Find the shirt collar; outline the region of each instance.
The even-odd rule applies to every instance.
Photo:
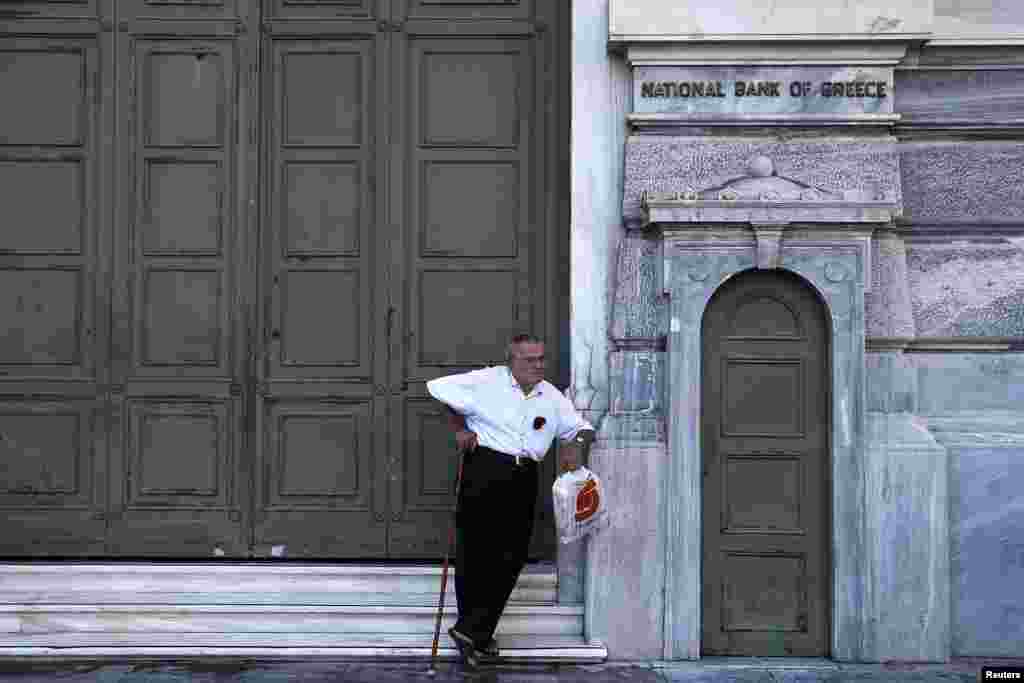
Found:
[[[505,367],[511,386],[518,392],[522,393],[522,388],[511,372],[511,370],[507,365]],[[535,385],[530,393],[531,394],[523,395],[528,398],[535,395],[539,396],[543,393],[542,391],[543,379]]]

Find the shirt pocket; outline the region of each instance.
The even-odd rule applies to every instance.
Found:
[[[553,440],[556,428],[555,421],[551,415],[544,413],[536,413],[529,419],[527,427],[528,428],[527,443],[531,451],[546,452]],[[538,429],[534,429],[534,422],[537,417],[544,417],[544,424]]]

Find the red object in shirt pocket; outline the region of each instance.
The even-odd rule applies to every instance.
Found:
[[[539,430],[545,425],[546,421],[544,417],[539,416],[534,419],[533,425],[534,430]]]

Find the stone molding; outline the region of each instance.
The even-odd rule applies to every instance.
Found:
[[[895,65],[900,63],[907,54],[908,42],[926,38],[927,34],[877,34],[868,39],[864,36],[835,36],[833,40],[823,40],[822,36],[810,35],[777,36],[767,41],[763,35],[735,36],[700,36],[701,42],[693,41],[691,37],[678,35],[636,36],[611,34],[610,42],[613,46],[624,45],[626,58],[630,66],[653,65],[766,65],[793,66],[816,65]]]

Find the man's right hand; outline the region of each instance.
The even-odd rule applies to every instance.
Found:
[[[472,452],[478,445],[476,433],[468,430],[461,430],[456,432],[456,441],[459,452],[464,453]]]

